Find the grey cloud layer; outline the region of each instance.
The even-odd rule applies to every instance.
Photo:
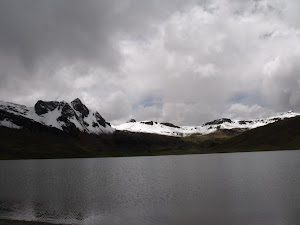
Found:
[[[223,0],[201,1],[108,1],[81,1],[77,0],[53,1],[22,1],[9,0],[0,2],[0,89],[1,99],[32,105],[37,99],[60,99],[71,100],[76,97],[81,97],[89,105],[100,111],[109,120],[116,123],[135,117],[140,120],[152,119],[182,124],[197,124],[223,116],[227,116],[243,118],[267,116],[275,112],[291,110],[300,111],[300,68],[299,64],[300,52],[300,17],[298,11],[300,4],[296,1],[271,0],[251,1],[231,1]]]

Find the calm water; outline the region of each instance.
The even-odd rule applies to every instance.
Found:
[[[300,151],[282,151],[278,152],[268,152],[175,156],[79,159],[37,160],[0,161],[0,218],[9,218],[83,224],[126,224],[130,225],[157,224],[181,224],[228,225],[293,225],[300,224]]]

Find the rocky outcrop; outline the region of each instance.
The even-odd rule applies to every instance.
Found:
[[[155,123],[152,121],[147,121],[145,122],[140,122],[147,125],[153,125]]]
[[[101,126],[106,127],[107,124],[110,124],[106,122],[102,116],[97,112],[96,111],[95,116],[97,121]]]
[[[240,125],[252,124],[254,122],[252,121],[242,120],[238,122]]]
[[[176,128],[180,128],[180,127],[175,125],[171,123],[169,123],[165,122],[160,124],[170,127]]]
[[[232,123],[232,120],[227,118],[221,118],[223,119],[219,119],[209,122],[208,122],[203,125],[217,125],[227,122],[228,123]]]
[[[69,133],[73,134],[78,132],[79,131],[80,131],[72,121],[71,123],[71,119],[74,118],[78,117],[75,112],[68,103],[62,102],[59,105],[59,111],[61,108],[61,117],[60,115],[57,119],[57,121],[61,121],[65,124],[62,124],[62,126],[63,130]]]
[[[78,113],[79,113],[82,118],[87,117],[89,114],[89,109],[83,104],[79,98],[77,98],[71,102],[71,104],[73,107],[77,112]]]
[[[53,111],[54,109],[58,107],[59,103],[60,102],[54,101],[43,101],[39,100],[35,105],[34,108],[37,115],[42,115],[48,113],[49,111]]]

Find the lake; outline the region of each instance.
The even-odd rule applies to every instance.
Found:
[[[287,151],[193,155],[141,157],[105,158],[73,159],[23,160],[0,161],[0,218],[47,221],[61,223],[118,225],[169,224],[240,225],[295,225],[300,223],[300,150]]]

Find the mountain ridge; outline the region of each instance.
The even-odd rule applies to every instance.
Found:
[[[69,103],[65,101],[44,101],[40,100],[32,107],[8,102],[0,101],[0,126],[3,126],[16,129],[28,128],[33,129],[52,130],[57,129],[72,135],[75,135],[79,132],[93,134],[112,133],[116,131],[148,133],[155,134],[178,137],[183,137],[195,134],[200,135],[205,135],[217,132],[219,130],[232,130],[236,129],[244,131],[263,126],[287,118],[298,116],[300,113],[289,111],[276,116],[259,119],[249,120],[234,120],[227,118],[216,119],[199,126],[178,126],[168,122],[142,121],[137,121],[132,119],[128,122],[116,126],[112,125],[101,116],[99,112],[90,110],[78,97]],[[38,125],[36,123],[49,127],[47,128],[42,128]]]
[[[244,132],[229,139],[214,148],[211,152],[221,152],[244,151],[254,151],[258,150],[262,151],[273,150],[287,150],[300,149],[300,116],[296,116],[296,117],[284,119],[267,125],[268,126],[263,126]]]
[[[0,126],[4,126],[17,129],[27,128],[31,128],[34,124],[38,123],[44,126],[54,128],[70,134],[75,134],[78,132],[92,133],[96,134],[107,133],[113,133],[115,129],[111,127],[110,123],[106,122],[104,118],[96,111],[89,110],[81,101],[81,100],[77,98],[70,103],[63,101],[45,101],[39,100],[33,107],[29,107],[13,103],[0,101]]]
[[[152,121],[142,121],[138,122],[133,119],[126,123],[121,124],[113,127],[117,130],[133,132],[138,132],[158,134],[164,135],[181,137],[188,136],[193,134],[206,135],[215,132],[219,130],[229,130],[233,129],[250,130],[254,128],[260,127],[287,118],[291,118],[300,115],[300,113],[296,113],[292,111],[288,111],[279,115],[265,118],[249,120],[234,120],[226,118],[217,119],[203,124],[199,126],[179,126],[169,123],[163,123]]]

